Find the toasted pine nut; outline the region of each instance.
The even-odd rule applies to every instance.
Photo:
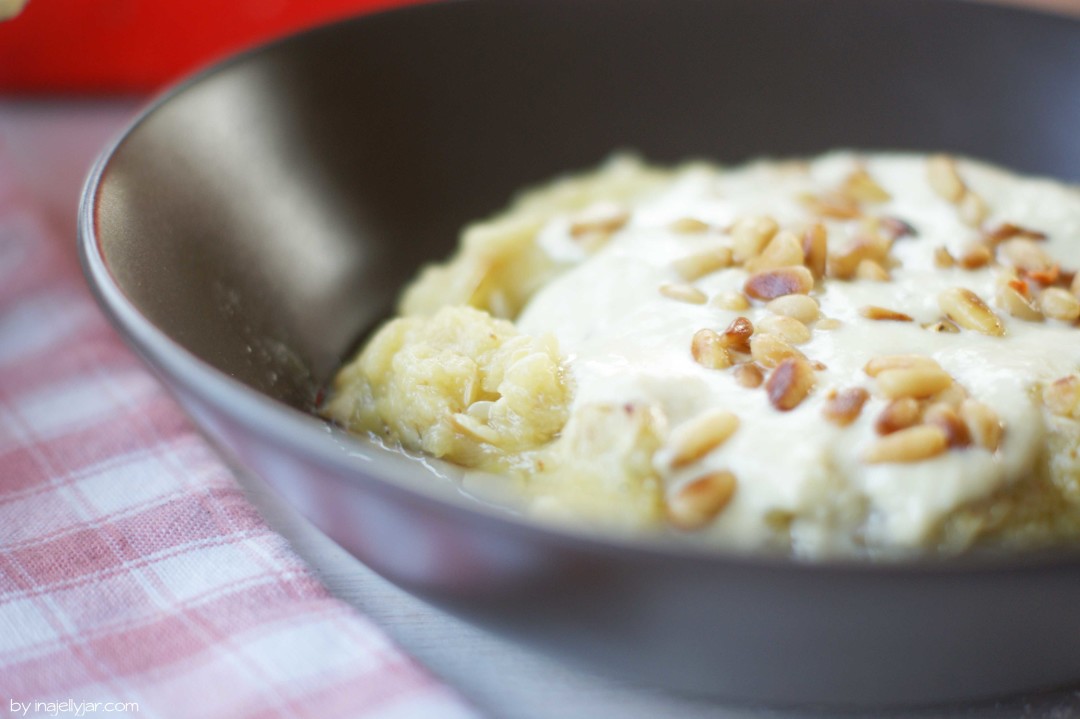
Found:
[[[948,388],[930,398],[931,401],[937,404],[944,404],[952,407],[957,410],[965,400],[968,399],[968,393],[960,384],[954,383]]]
[[[839,319],[825,317],[819,320],[814,324],[814,328],[827,331],[838,329],[843,325]]]
[[[1066,322],[1073,322],[1080,318],[1080,299],[1067,290],[1056,287],[1049,287],[1044,289],[1040,297],[1040,305],[1043,312],[1047,317]]]
[[[912,322],[913,318],[911,316],[886,308],[875,306],[866,306],[859,309],[859,315],[875,321],[889,321]]]
[[[995,246],[1006,240],[1016,237],[1020,237],[1035,240],[1044,240],[1048,237],[1045,233],[1020,226],[1013,223],[1005,222],[984,235],[986,240],[990,245]]]
[[[758,331],[777,334],[787,342],[794,345],[806,343],[811,340],[811,333],[805,324],[793,318],[779,315],[771,315],[760,319],[758,323]]]
[[[779,228],[775,220],[766,216],[742,218],[734,223],[730,230],[734,249],[734,260],[738,263],[742,263],[760,254],[768,242],[777,232]]]
[[[1006,331],[1004,325],[999,318],[977,294],[960,286],[943,291],[939,296],[939,306],[945,315],[962,327],[993,336],[1004,336]]]
[[[955,260],[947,248],[938,246],[934,251],[934,262],[936,267],[943,269],[951,268],[955,264]]]
[[[691,285],[683,284],[666,283],[659,286],[659,290],[660,294],[670,299],[691,304],[704,304],[707,299],[705,293]]]
[[[971,227],[979,227],[985,220],[989,214],[989,208],[981,195],[969,190],[964,194],[959,203],[957,208],[960,219],[965,224]]]
[[[859,264],[862,259],[859,252],[849,249],[837,252],[828,257],[827,268],[827,275],[831,278],[841,280],[850,280],[854,278]]]
[[[826,272],[827,260],[827,231],[822,223],[814,223],[803,232],[802,245],[803,252],[805,259],[805,264],[810,271],[815,280],[823,278]]]
[[[731,266],[733,259],[732,249],[725,247],[718,247],[711,250],[695,253],[679,259],[673,263],[673,267],[684,280],[693,281],[718,270]]]
[[[967,245],[964,250],[959,259],[959,265],[965,269],[972,270],[981,268],[986,266],[993,261],[993,253],[987,246],[979,242],[972,242]]]
[[[828,257],[827,273],[829,277],[842,280],[849,280],[855,277],[860,263],[866,258],[866,247],[856,244],[838,251]]]
[[[667,516],[670,523],[683,530],[693,530],[702,528],[711,522],[730,502],[737,488],[737,480],[730,471],[719,471],[703,475],[685,484],[672,493],[667,502]]]
[[[759,364],[765,367],[772,368],[778,366],[784,359],[797,358],[806,359],[803,354],[781,338],[772,334],[756,334],[750,339],[751,354],[754,360]]]
[[[727,310],[734,311],[743,311],[750,308],[750,303],[746,296],[739,292],[731,291],[725,291],[718,294],[713,300],[711,304],[716,307]]]
[[[883,282],[888,281],[890,278],[888,271],[882,265],[875,261],[870,259],[861,259],[858,264],[855,271],[855,278],[861,280]]]
[[[691,344],[691,355],[698,364],[710,369],[724,369],[732,365],[732,359],[730,354],[723,344],[721,336],[712,329],[702,329],[694,334]]]
[[[910,397],[903,397],[890,402],[875,419],[874,427],[876,432],[881,435],[890,434],[918,424],[921,419],[922,410],[918,401]]]
[[[965,399],[960,407],[960,415],[969,429],[972,437],[978,445],[992,452],[996,451],[1000,445],[1004,429],[997,413],[988,406],[973,399]]]
[[[571,236],[580,237],[596,233],[610,234],[622,228],[629,220],[630,214],[625,208],[613,203],[600,202],[584,209],[573,219],[569,229]]]
[[[804,254],[800,238],[788,230],[781,230],[769,242],[759,256],[749,259],[746,263],[747,270],[754,272],[792,266],[801,266],[804,261]]]
[[[946,403],[935,403],[926,409],[924,413],[924,422],[939,427],[945,433],[949,448],[962,448],[970,445],[972,440],[969,429],[954,409]]]
[[[738,429],[739,423],[738,417],[730,412],[722,410],[710,410],[680,425],[673,430],[668,443],[672,453],[671,466],[677,468],[696,461],[721,445]]]
[[[795,294],[807,294],[813,289],[814,283],[813,277],[808,269],[802,266],[793,266],[770,270],[766,270],[752,274],[745,282],[744,291],[751,297],[763,300],[770,300],[784,295]]]
[[[736,317],[729,325],[721,335],[721,345],[732,351],[746,353],[750,353],[750,339],[755,330],[754,325],[745,317]]]
[[[882,372],[876,376],[878,390],[885,396],[891,399],[903,397],[912,397],[918,399],[929,397],[949,387],[953,382],[952,377],[942,369],[938,369],[926,367],[914,367],[912,368],[891,369]]]
[[[668,228],[673,232],[680,234],[698,234],[706,232],[710,229],[710,225],[704,221],[691,217],[677,218]]]
[[[961,200],[967,188],[959,175],[953,158],[945,155],[935,155],[927,159],[927,179],[934,192],[947,201],[955,204]]]
[[[879,233],[875,224],[871,223],[864,226],[863,234],[848,246],[833,253],[828,260],[828,273],[830,277],[845,280],[851,279],[857,275],[859,266],[864,260],[870,260],[884,267],[888,262],[892,241]],[[874,271],[864,268],[864,273]]]
[[[748,388],[759,388],[765,379],[761,370],[757,365],[750,363],[744,363],[736,366],[733,372],[736,380],[741,386]]]
[[[818,195],[810,193],[800,195],[799,199],[809,212],[820,217],[842,220],[848,220],[860,217],[862,212],[857,202],[853,198],[837,192],[831,192]]]
[[[1018,238],[1009,240],[1001,244],[1000,249],[1003,256],[1014,266],[1028,272],[1044,272],[1051,269],[1053,262],[1047,253],[1032,240]]]
[[[866,234],[859,239],[856,244],[861,249],[864,258],[873,260],[883,265],[888,263],[893,240],[880,232],[876,223],[870,225],[866,231]]]
[[[793,295],[783,295],[772,300],[766,305],[767,309],[775,314],[793,318],[803,323],[808,324],[818,319],[820,312],[818,301],[807,295],[795,294]]]
[[[864,372],[872,378],[887,370],[897,369],[916,368],[920,367],[925,368],[941,369],[940,365],[933,358],[922,355],[883,355],[870,359],[864,367]]]
[[[766,382],[766,390],[771,403],[777,410],[788,411],[798,406],[809,393],[815,383],[815,375],[810,363],[803,358],[791,357],[781,361],[771,374]]]
[[[875,181],[864,168],[858,168],[845,181],[842,188],[844,194],[859,202],[876,203],[890,201],[891,195]]]
[[[892,433],[877,440],[871,445],[863,459],[868,463],[912,463],[932,458],[945,452],[948,447],[948,438],[941,428],[931,425],[918,425]]]
[[[1062,272],[1059,264],[1052,264],[1047,270],[1039,270],[1023,271],[1025,277],[1030,280],[1044,287],[1055,285],[1061,278]]]
[[[865,403],[870,398],[867,390],[861,387],[853,387],[831,394],[828,398],[824,407],[823,412],[826,419],[840,426],[848,426],[857,419]]]
[[[1026,321],[1039,322],[1043,321],[1043,315],[1029,300],[1014,287],[1010,285],[1004,285],[998,288],[995,298],[997,305],[1013,316]]]

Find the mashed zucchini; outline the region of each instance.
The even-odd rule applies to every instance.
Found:
[[[1027,549],[1080,536],[1080,281],[1072,265],[1080,254],[1080,191],[1052,181],[1020,177],[978,162],[941,156],[836,152],[804,162],[756,162],[733,170],[700,164],[660,171],[627,157],[523,195],[503,214],[468,227],[450,260],[426,267],[402,295],[398,316],[382,327],[337,377],[325,414],[346,428],[501,479],[521,489],[530,513],[538,517],[635,531],[665,529],[726,548],[777,549],[808,557],[956,553],[980,543]]]

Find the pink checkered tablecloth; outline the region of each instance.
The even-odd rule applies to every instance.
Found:
[[[473,710],[389,642],[377,626],[328,593],[279,536],[270,531],[244,497],[237,482],[164,391],[112,331],[85,289],[66,220],[57,224],[46,199],[34,189],[51,183],[32,176],[40,167],[24,142],[0,126],[0,716],[277,717],[450,718],[475,716]],[[82,177],[89,157],[64,171]],[[72,196],[66,210],[74,217],[77,197]]]

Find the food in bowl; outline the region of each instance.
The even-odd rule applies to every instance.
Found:
[[[666,528],[724,548],[782,551],[809,558],[954,553],[976,546],[1037,547],[1080,536],[1080,275],[1080,190],[1046,179],[1022,177],[978,161],[948,156],[837,151],[806,161],[759,161],[731,169],[698,162],[664,170],[621,156],[596,170],[525,193],[504,213],[466,228],[451,259],[425,268],[402,294],[398,316],[381,327],[337,377],[323,413],[351,431],[369,434],[390,445],[437,457],[519,489],[532,516],[634,531]]]

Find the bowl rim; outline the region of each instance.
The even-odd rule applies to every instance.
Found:
[[[479,5],[499,0],[422,0],[415,4],[370,12],[326,23],[246,48],[204,66],[160,91],[109,141],[94,162],[82,187],[77,218],[77,248],[84,276],[99,307],[126,343],[161,380],[165,377],[219,413],[278,446],[313,460],[341,479],[368,481],[401,497],[422,501],[443,510],[464,511],[463,520],[498,524],[503,531],[539,535],[548,543],[601,555],[626,557],[631,553],[650,559],[732,569],[879,576],[956,576],[974,574],[1080,569],[1080,546],[1010,552],[986,550],[950,556],[885,558],[837,556],[817,559],[688,543],[650,534],[616,534],[531,519],[468,497],[463,492],[424,486],[385,466],[390,455],[401,454],[341,431],[342,447],[327,439],[330,423],[257,391],[200,358],[151,322],[125,293],[107,264],[97,226],[97,209],[108,169],[123,145],[160,109],[212,77],[296,43],[312,42],[315,37],[353,24],[377,22],[379,18],[406,13],[442,12],[458,4]],[[977,13],[1035,16],[1062,22],[1080,30],[1080,19],[1035,8],[1031,9],[999,4],[1000,0],[877,0],[876,5],[955,5]],[[194,419],[193,423],[209,436],[210,432]],[[839,0],[856,5],[860,0]],[[777,3],[800,0],[768,0]],[[172,393],[170,382],[162,383]]]

